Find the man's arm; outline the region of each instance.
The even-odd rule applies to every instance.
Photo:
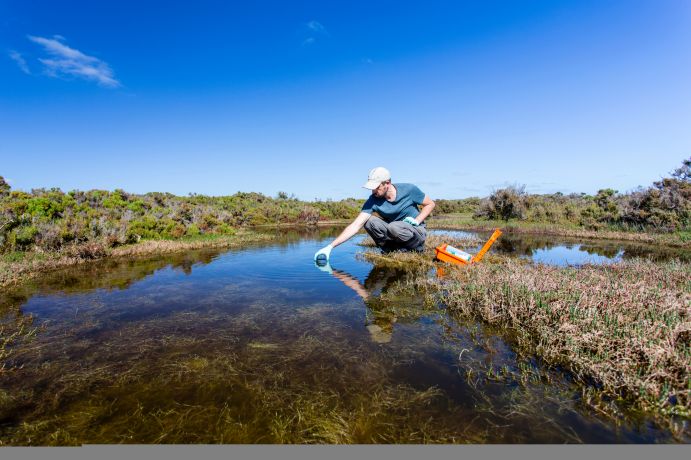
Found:
[[[361,212],[355,219],[355,220],[344,229],[339,236],[338,236],[332,241],[331,246],[335,247],[345,242],[359,232],[371,216],[371,214],[365,212]]]
[[[341,281],[347,286],[354,290],[363,300],[367,300],[369,298],[370,294],[358,279],[347,273],[340,270],[333,269],[332,275]]]
[[[346,227],[330,244],[316,252],[314,256],[314,260],[317,261],[317,257],[321,255],[325,256],[327,261],[329,259],[331,250],[335,247],[343,243],[348,240],[360,230],[371,216],[371,214],[364,212],[360,212],[353,222]]]
[[[422,208],[419,214],[415,219],[419,224],[423,223],[424,221],[429,215],[432,211],[436,205],[434,201],[430,199],[426,194],[422,203]]]

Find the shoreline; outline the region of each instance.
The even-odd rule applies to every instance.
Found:
[[[79,247],[74,247],[65,252],[43,253],[32,252],[27,254],[24,260],[13,262],[0,261],[0,288],[4,289],[19,285],[43,273],[100,260],[154,255],[208,248],[229,248],[262,242],[268,242],[274,240],[274,236],[259,233],[248,230],[240,230],[236,235],[220,235],[202,239],[182,240],[147,240],[134,244],[109,248],[95,248],[88,243]]]
[[[521,224],[492,221],[480,221],[472,223],[433,221],[428,224],[428,229],[478,231],[490,232],[499,227],[504,234],[525,234],[558,236],[596,240],[606,240],[629,241],[668,247],[691,249],[691,239],[683,242],[676,234],[658,234],[642,232],[632,232],[605,230],[590,230],[579,228],[568,228],[563,226],[547,224]]]
[[[268,242],[274,239],[272,235],[255,232],[251,229],[282,228],[308,228],[347,225],[350,220],[337,220],[333,221],[321,221],[314,224],[288,224],[284,223],[259,225],[246,229],[241,229],[234,235],[213,235],[202,238],[174,240],[145,240],[138,243],[110,248],[99,247],[98,243],[87,243],[62,251],[48,252],[26,251],[21,261],[0,260],[0,288],[6,288],[20,284],[40,274],[57,269],[109,258],[118,258],[160,254],[205,248],[235,247],[258,242]],[[613,231],[576,229],[544,224],[520,224],[491,221],[461,222],[445,218],[431,220],[428,224],[429,230],[451,230],[487,232],[499,227],[505,234],[548,235],[595,240],[612,240],[636,242],[650,245],[686,249],[691,249],[691,241],[681,241],[673,235]]]

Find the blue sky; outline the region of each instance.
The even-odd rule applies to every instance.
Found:
[[[486,196],[494,189],[520,183],[531,193],[593,193],[608,186],[625,193],[666,176],[691,154],[691,4],[688,0],[368,2],[344,1],[285,2],[163,1],[150,2],[36,1],[0,0],[0,172],[16,190],[57,186],[64,190],[123,189],[131,192],[166,191],[177,194],[226,195],[250,190],[274,196],[281,190],[307,200],[368,196],[362,185],[370,168],[381,165],[391,169],[394,181],[417,183],[432,199]]]

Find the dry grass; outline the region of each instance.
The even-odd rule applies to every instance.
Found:
[[[565,366],[582,382],[596,384],[605,394],[630,401],[642,409],[665,415],[691,416],[691,265],[674,262],[660,264],[647,261],[622,262],[617,264],[571,268],[520,264],[508,259],[502,264],[479,264],[468,268],[451,270],[445,279],[431,281],[438,289],[444,303],[452,310],[510,330],[521,348],[534,352],[548,363]]]
[[[426,239],[423,253],[407,252],[395,252],[384,254],[377,250],[374,241],[369,237],[365,238],[360,244],[361,246],[374,249],[366,251],[358,256],[372,263],[376,266],[409,270],[423,271],[428,270],[434,267],[435,248],[442,244],[448,244],[461,249],[468,249],[484,242],[475,236],[463,237],[454,237],[447,235],[440,235],[429,233]]]
[[[477,319],[506,331],[516,342],[519,349],[539,357],[549,364],[562,366],[588,389],[584,394],[593,405],[603,406],[604,398],[615,398],[656,415],[691,417],[691,264],[675,261],[661,263],[645,260],[624,261],[616,264],[562,267],[537,264],[491,253],[480,265],[457,266],[432,262],[434,247],[442,241],[464,249],[476,245],[478,241],[452,241],[446,236],[435,238],[430,236],[423,254],[401,253],[381,254],[377,251],[366,251],[361,257],[379,266],[409,270],[413,275],[406,281],[448,307],[452,312]],[[444,268],[434,278],[428,275],[435,266]]]
[[[230,236],[221,235],[206,239],[171,241],[173,240],[148,240],[137,244],[114,248],[109,254],[113,257],[127,257],[153,254],[177,252],[205,248],[219,248],[243,246],[253,243],[270,241],[274,238],[269,234],[257,233],[249,231],[239,231],[237,234]]]

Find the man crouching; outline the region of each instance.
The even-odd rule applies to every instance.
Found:
[[[314,256],[315,261],[322,260],[328,261],[332,249],[348,240],[353,236],[364,226],[365,230],[383,252],[398,251],[423,251],[426,237],[426,230],[424,221],[435,207],[435,203],[416,186],[408,183],[392,183],[389,171],[382,167],[376,167],[370,171],[367,181],[363,187],[372,191],[371,195],[364,204],[359,215],[330,244],[316,252]]]

